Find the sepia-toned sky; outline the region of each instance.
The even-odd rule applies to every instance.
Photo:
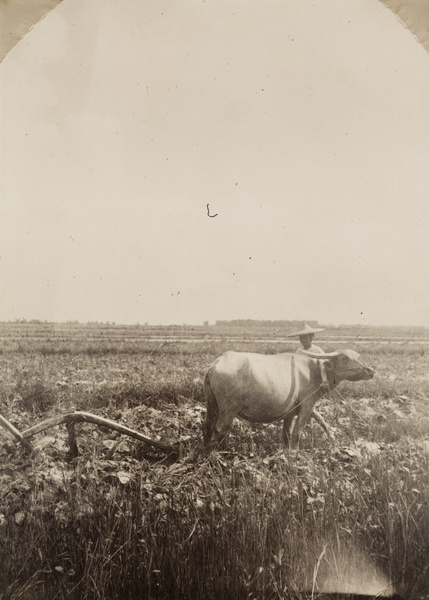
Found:
[[[429,325],[429,55],[383,4],[374,0],[268,0],[122,0],[63,0],[18,43],[0,64],[1,139],[0,320],[29,319],[197,324],[218,319],[316,319],[323,323]]]

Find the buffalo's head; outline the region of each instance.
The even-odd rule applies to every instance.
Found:
[[[301,350],[300,353],[317,360],[321,360],[325,361],[326,369],[333,372],[336,380],[347,380],[351,381],[366,380],[372,379],[375,374],[375,370],[369,366],[364,364],[359,354],[352,350],[345,349],[338,351],[326,353],[315,353]]]

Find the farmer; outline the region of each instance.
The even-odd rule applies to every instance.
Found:
[[[312,343],[315,334],[325,330],[322,328],[312,328],[306,323],[304,323],[304,327],[299,331],[288,334],[286,337],[298,337],[302,347],[297,349],[296,353],[301,354],[303,350],[306,351],[319,354],[325,352],[320,347]],[[330,391],[327,374],[325,361],[319,360],[321,379],[322,379],[321,386],[325,393]]]

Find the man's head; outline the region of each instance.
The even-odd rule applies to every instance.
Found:
[[[305,333],[307,334],[300,335],[299,338],[300,342],[304,348],[306,350],[310,348],[312,344],[312,341],[314,337],[314,333]]]
[[[298,337],[301,343],[304,347],[304,349],[308,349],[312,345],[312,341],[314,337],[314,334],[325,330],[322,328],[315,328],[310,326],[306,323],[304,323],[304,326],[298,331],[293,332],[289,333],[286,337]]]

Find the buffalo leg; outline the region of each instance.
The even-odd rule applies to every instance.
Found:
[[[215,433],[217,444],[221,444],[224,440],[227,434],[230,430],[233,422],[237,415],[236,411],[231,412],[223,412],[222,416],[219,417],[215,426]]]
[[[301,430],[307,423],[310,417],[314,419],[322,428],[326,433],[330,440],[334,440],[334,437],[329,427],[319,412],[314,409],[308,417],[308,411],[301,411],[294,422],[295,413],[287,416],[283,422],[283,429],[282,434],[284,446],[294,449],[298,447],[299,438]]]
[[[299,437],[302,430],[309,421],[313,411],[313,406],[309,405],[310,406],[301,405],[297,418],[292,431],[291,438],[291,448],[294,449],[298,447],[299,441]]]
[[[205,421],[202,425],[202,429],[205,449],[209,451],[211,450],[211,442],[212,438],[219,416],[219,411],[216,399],[211,389],[208,379],[206,377],[204,388],[206,400],[207,408]]]
[[[323,428],[327,435],[330,440],[334,440],[334,437],[329,427],[321,415],[315,410],[312,411],[311,417]]]
[[[208,404],[205,422],[202,425],[203,438],[204,440],[204,445],[207,450],[211,449],[211,442],[213,434],[218,418],[217,411],[214,410],[214,407]]]
[[[212,438],[215,433],[216,445],[219,445],[224,439],[231,428],[233,420],[237,416],[235,412],[232,414],[224,414],[220,418],[217,404],[214,405],[209,402],[207,406],[207,410],[206,419],[202,426],[205,449],[210,452],[212,448]]]
[[[292,413],[285,417],[283,421],[282,437],[284,445],[288,448],[292,447],[291,446],[291,438],[292,430],[294,426],[295,413]]]

